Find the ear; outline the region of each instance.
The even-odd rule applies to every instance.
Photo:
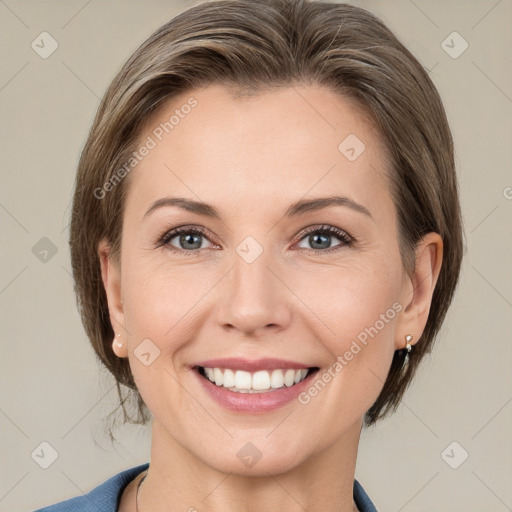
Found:
[[[119,265],[112,261],[110,245],[103,238],[98,245],[98,255],[100,262],[103,285],[106,293],[108,305],[110,321],[113,329],[116,334],[121,334],[121,341],[125,341],[121,348],[117,343],[113,343],[113,349],[115,354],[119,357],[128,357],[126,340],[122,340],[123,335],[126,334],[124,308],[122,301],[120,272]]]
[[[428,317],[434,291],[440,272],[443,256],[443,241],[439,234],[432,232],[424,236],[417,245],[415,253],[415,268],[412,276],[404,275],[401,298],[402,309],[396,331],[395,349],[402,349],[406,346],[405,336],[409,335],[413,336],[412,344],[416,343],[423,333]]]

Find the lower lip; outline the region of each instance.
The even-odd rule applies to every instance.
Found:
[[[243,393],[231,391],[221,386],[216,385],[204,377],[195,369],[193,372],[200,381],[206,392],[219,404],[229,410],[238,412],[253,413],[253,414],[264,413],[275,410],[293,401],[302,392],[309,386],[310,380],[319,370],[309,373],[304,380],[290,387],[284,387],[272,391],[260,393]]]

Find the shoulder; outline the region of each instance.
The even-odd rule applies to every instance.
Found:
[[[39,509],[33,512],[96,512],[100,510],[103,512],[117,512],[120,497],[124,489],[128,484],[132,480],[140,473],[149,467],[149,462],[141,465],[125,470],[113,476],[86,494],[79,496]]]
[[[360,483],[354,478],[354,492],[353,494],[354,500],[360,512],[379,512],[375,506],[371,500]]]

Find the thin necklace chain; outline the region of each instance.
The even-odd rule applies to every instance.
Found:
[[[138,500],[139,490],[142,483],[146,477],[148,472],[148,470],[146,470],[146,472],[144,476],[142,477],[137,486],[136,495],[136,512],[139,512],[138,504]]]

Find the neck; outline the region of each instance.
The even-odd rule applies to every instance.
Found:
[[[353,499],[353,487],[357,452],[362,422],[355,423],[336,442],[296,464],[263,454],[260,460],[253,467],[242,472],[239,460],[217,461],[213,458],[215,465],[208,463],[210,458],[201,452],[197,453],[181,444],[169,434],[157,420],[153,418],[150,467],[139,493],[139,512],[162,512],[170,510],[200,510],[204,512],[266,512],[270,510],[286,510],[290,512],[316,511],[329,512],[352,512],[356,510]],[[277,445],[272,454],[280,454]],[[239,446],[235,440],[232,445]]]

